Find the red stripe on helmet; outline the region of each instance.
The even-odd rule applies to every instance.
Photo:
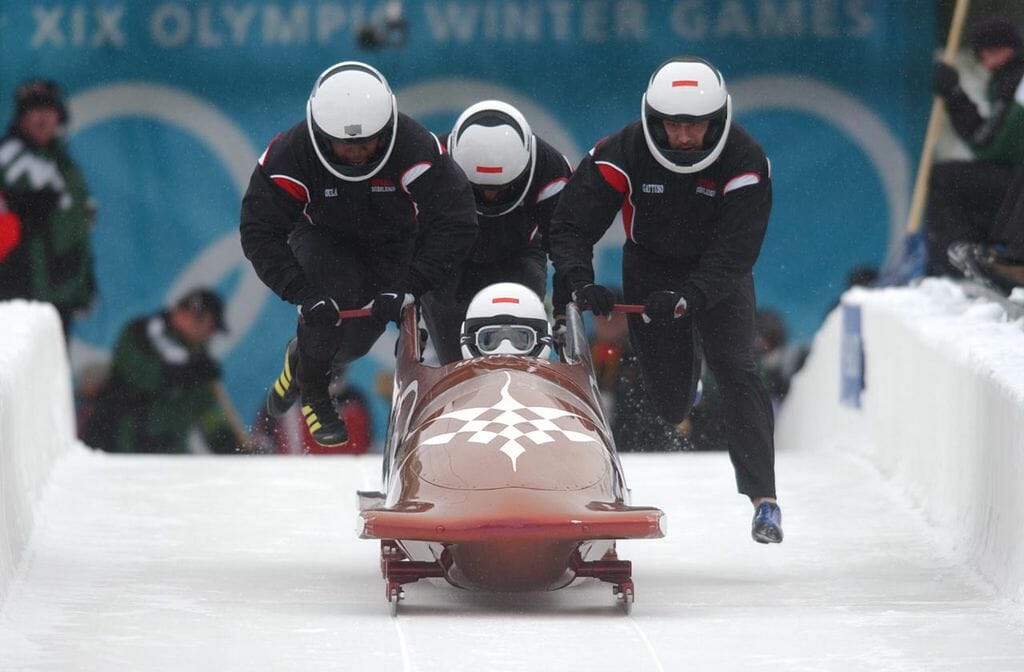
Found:
[[[492,299],[492,304],[507,303],[515,304],[519,304],[520,302],[518,298],[506,297],[502,297],[500,298],[496,298]]]
[[[672,82],[672,87],[695,87],[699,86],[699,82],[696,80],[676,80]]]
[[[491,173],[495,174],[504,172],[502,166],[476,166],[476,172],[481,173]]]

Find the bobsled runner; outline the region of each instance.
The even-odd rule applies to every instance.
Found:
[[[421,340],[415,307],[407,307],[400,326],[392,404],[384,453],[383,492],[360,492],[359,537],[381,540],[381,569],[393,614],[404,597],[404,585],[425,578],[442,578],[455,586],[473,590],[507,592],[554,590],[568,585],[578,578],[591,577],[610,583],[624,610],[630,611],[634,598],[631,562],[617,558],[614,540],[659,538],[665,535],[664,513],[656,508],[631,506],[620,462],[601,406],[582,319],[575,305],[568,305],[567,330],[559,361],[527,356],[491,355],[434,367],[421,363]]]

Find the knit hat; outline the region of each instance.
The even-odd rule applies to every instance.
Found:
[[[1010,47],[1018,51],[1022,49],[1022,41],[1021,34],[1013,23],[1005,17],[998,16],[985,19],[973,27],[970,38],[970,45],[975,54],[986,48],[999,47]]]
[[[224,304],[220,296],[212,290],[205,288],[198,288],[189,292],[180,298],[176,305],[180,308],[185,308],[196,314],[208,313],[212,315],[217,331],[228,332],[224,318]]]
[[[19,85],[14,94],[15,102],[15,118],[19,118],[29,110],[41,107],[48,107],[58,110],[61,125],[65,125],[68,120],[68,112],[60,92],[59,86],[53,80],[29,80]]]

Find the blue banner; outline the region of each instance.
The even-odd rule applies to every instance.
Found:
[[[844,287],[847,271],[856,264],[881,265],[906,216],[913,169],[931,101],[927,85],[934,34],[933,3],[906,3],[895,0],[583,0],[439,0],[403,3],[409,36],[404,46],[371,52],[357,48],[354,34],[367,24],[380,25],[388,3],[364,1],[24,1],[0,0],[0,104],[10,105],[9,91],[27,77],[55,78],[70,95],[69,143],[100,206],[94,237],[101,298],[91,314],[75,326],[76,354],[108,351],[122,323],[198,283],[212,284],[228,296],[230,335],[216,346],[225,359],[228,388],[245,415],[256,411],[263,391],[276,374],[284,343],[294,328],[295,312],[266,291],[240,253],[236,229],[240,198],[257,156],[276,133],[300,120],[313,79],[328,65],[344,59],[366,60],[387,74],[402,108],[438,132],[448,130],[461,108],[489,96],[520,106],[537,132],[575,161],[598,139],[637,118],[648,76],[671,55],[693,52],[720,67],[733,96],[737,120],[758,138],[772,161],[776,205],[756,274],[759,302],[782,311],[794,336],[808,338]],[[622,231],[618,226],[603,241],[596,256],[600,280],[618,285]],[[384,338],[353,375],[371,393],[374,375],[391,362],[391,338]],[[386,400],[375,407],[382,422]]]
[[[861,394],[865,386],[865,359],[862,332],[862,313],[861,306],[857,304],[842,304],[842,316],[840,352],[840,404],[858,409],[861,404]]]

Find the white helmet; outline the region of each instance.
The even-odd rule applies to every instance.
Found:
[[[469,304],[461,331],[461,348],[464,359],[482,356],[499,354],[526,355],[545,358],[550,356],[551,340],[550,329],[544,304],[532,290],[520,284],[508,282],[492,284],[478,292]]]
[[[704,59],[692,56],[681,56],[666,61],[652,75],[642,101],[642,124],[647,145],[655,159],[664,167],[676,173],[691,173],[700,171],[712,164],[722,152],[729,134],[732,118],[731,100],[720,72]],[[703,148],[692,150],[672,150],[662,123],[665,119],[687,123],[710,121]]]
[[[486,100],[470,106],[458,118],[448,138],[448,151],[466,175],[473,187],[478,215],[487,216],[499,216],[509,213],[522,202],[531,186],[536,162],[536,140],[527,121],[520,111],[511,105],[497,100]]]
[[[394,147],[398,117],[396,100],[385,78],[378,70],[361,62],[345,61],[328,68],[318,77],[308,100],[306,114],[307,126],[316,154],[325,168],[338,178],[348,181],[363,181],[375,175],[387,161]],[[380,147],[376,156],[363,165],[348,165],[336,157],[331,149],[331,142],[364,142],[376,136],[380,138]]]

